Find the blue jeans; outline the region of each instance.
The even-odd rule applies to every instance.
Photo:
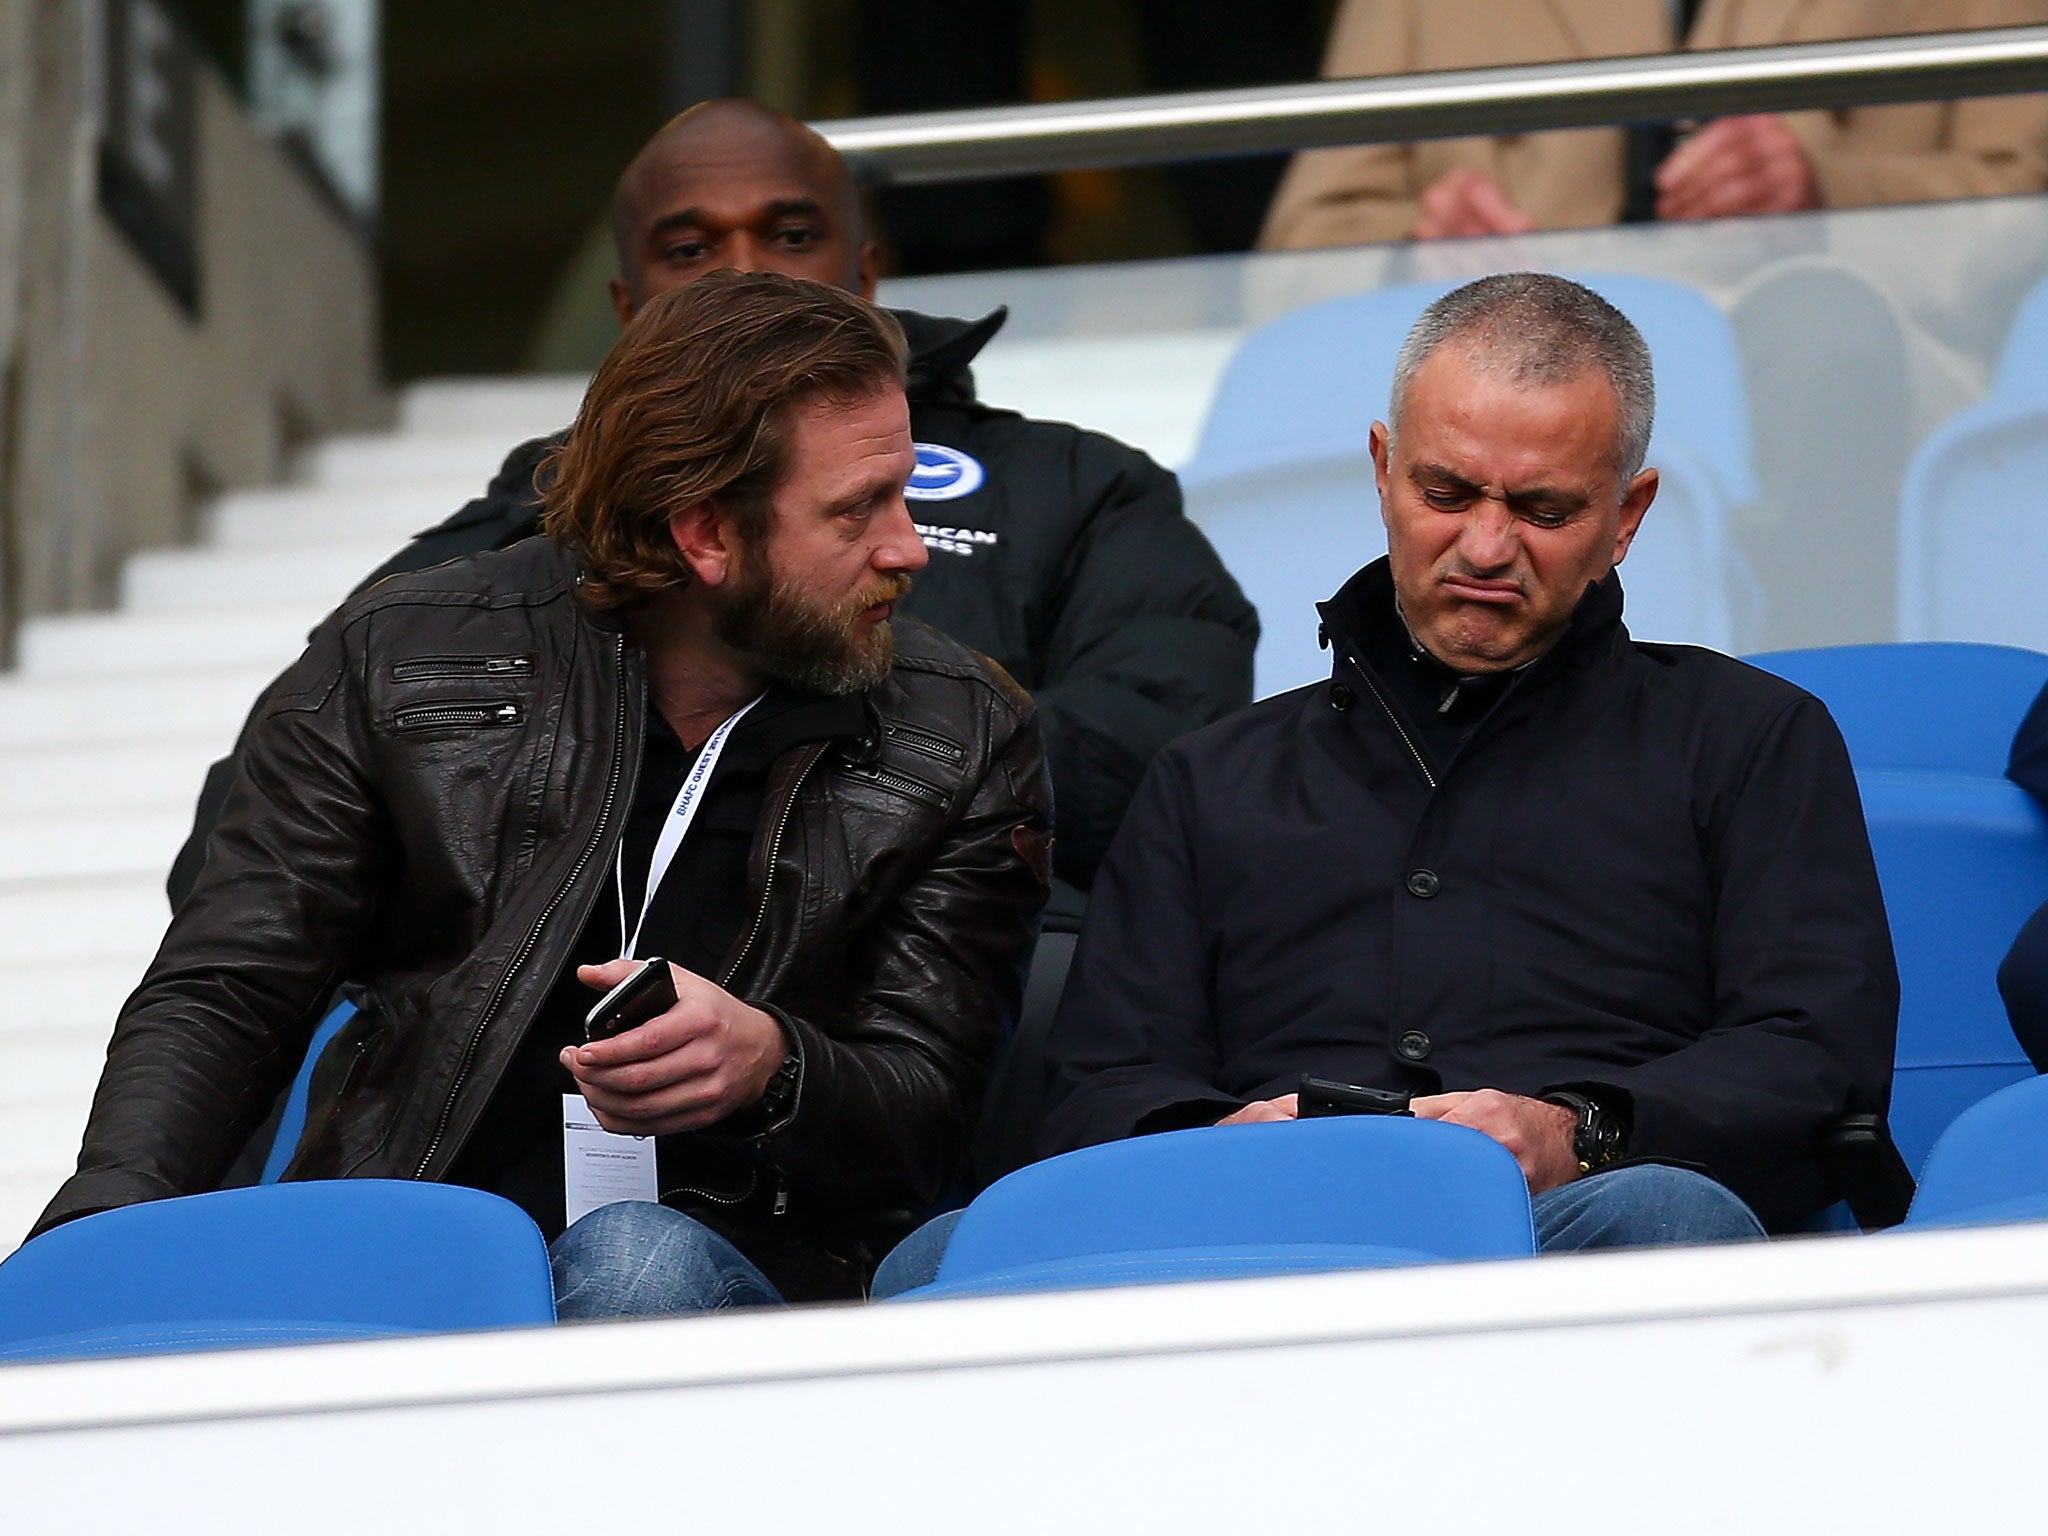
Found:
[[[1744,1202],[1717,1182],[1688,1170],[1644,1163],[1593,1175],[1533,1197],[1532,1206],[1539,1246],[1546,1253],[1615,1247],[1712,1243],[1762,1239],[1765,1231]],[[896,1246],[877,1269],[871,1292],[876,1299],[890,1296],[934,1281],[948,1241],[963,1212],[953,1211],[927,1221]]]
[[[727,1240],[695,1219],[652,1202],[620,1202],[591,1211],[556,1239],[549,1249],[558,1318],[564,1321],[680,1314],[783,1304],[783,1299],[766,1277]]]

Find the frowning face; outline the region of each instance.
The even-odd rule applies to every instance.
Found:
[[[1595,368],[1557,383],[1527,383],[1477,365],[1470,352],[1453,341],[1430,354],[1409,379],[1397,437],[1375,422],[1371,445],[1395,588],[1411,632],[1435,657],[1462,673],[1509,671],[1539,657],[1562,635],[1581,596],[1621,562],[1657,490],[1657,471],[1646,469],[1623,483],[1616,460],[1621,408],[1611,383]]]

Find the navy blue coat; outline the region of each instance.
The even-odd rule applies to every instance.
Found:
[[[1565,638],[1515,680],[1446,763],[1435,761],[1353,639],[1375,611],[1391,622],[1392,584],[1383,560],[1361,572],[1322,612],[1336,654],[1333,680],[1273,698],[1169,746],[1147,774],[1101,873],[1051,1042],[1056,1101],[1041,1138],[1047,1152],[1218,1118],[1244,1103],[1293,1091],[1302,1072],[1418,1094],[1493,1087],[1527,1095],[1583,1084],[1632,1112],[1631,1156],[1700,1167],[1780,1226],[1838,1198],[1818,1159],[1819,1135],[1840,1114],[1887,1106],[1899,987],[1854,774],[1826,708],[1795,686],[1709,650],[1632,642],[1622,624],[1618,579],[1590,588]]]

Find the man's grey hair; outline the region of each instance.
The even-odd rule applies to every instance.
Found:
[[[1655,400],[1651,356],[1638,330],[1617,308],[1584,286],[1556,275],[1523,272],[1486,277],[1463,286],[1431,303],[1411,329],[1396,359],[1388,419],[1389,437],[1397,436],[1407,391],[1418,368],[1442,346],[1456,341],[1482,371],[1503,373],[1517,384],[1558,385],[1596,369],[1607,377],[1620,405],[1616,461],[1624,487],[1643,466],[1653,425]]]

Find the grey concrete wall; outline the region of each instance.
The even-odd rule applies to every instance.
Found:
[[[6,630],[25,616],[109,606],[127,553],[189,539],[199,501],[214,490],[278,480],[303,437],[379,425],[389,416],[377,369],[375,272],[368,244],[279,147],[248,124],[223,82],[201,69],[197,104],[199,316],[188,316],[98,207],[96,172],[100,10],[95,0],[0,0],[0,590]]]

